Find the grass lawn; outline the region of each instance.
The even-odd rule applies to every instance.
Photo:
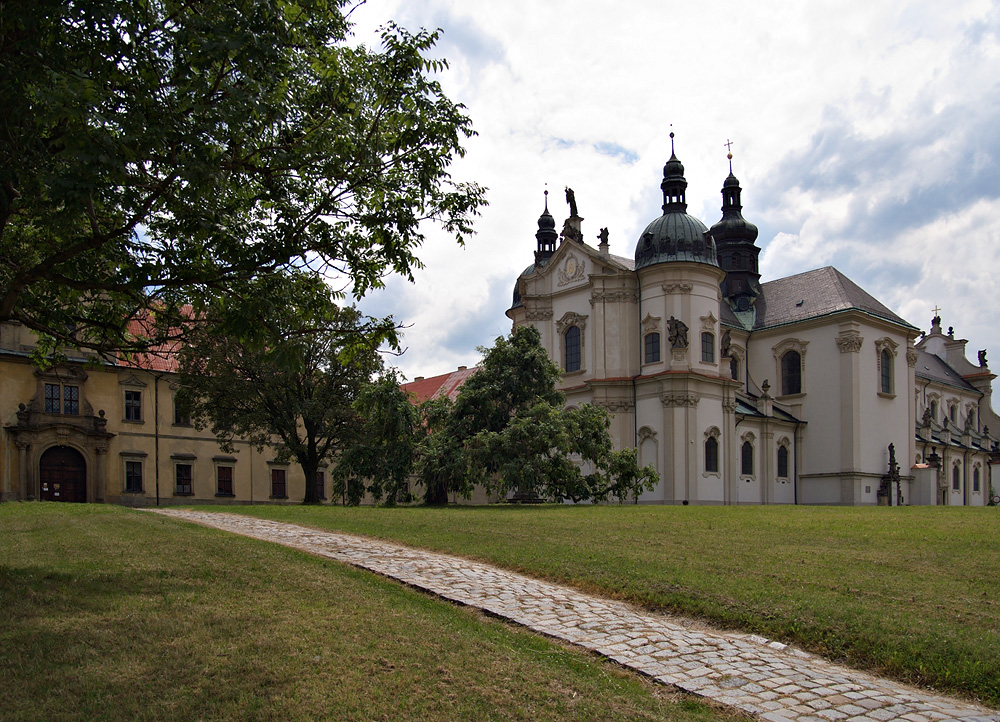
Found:
[[[907,507],[899,508],[791,507],[510,506],[427,508],[257,507],[206,507],[364,534],[489,561],[504,567],[658,609],[696,615],[722,625],[757,632],[881,674],[967,696],[1000,708],[1000,510],[993,508]]]
[[[4,720],[282,720],[622,720],[733,721],[736,717],[660,687],[599,658],[417,592],[377,576],[293,550],[120,507],[45,503],[0,504],[0,717]],[[324,510],[327,521],[363,518],[354,510]]]

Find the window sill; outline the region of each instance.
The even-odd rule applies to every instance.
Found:
[[[122,419],[121,423],[126,424],[131,424],[140,425],[145,424],[143,420]]]
[[[233,493],[217,493],[216,492],[215,497],[222,497],[231,498],[235,496]]]
[[[586,369],[579,369],[572,371],[567,371],[563,370],[560,374],[564,377],[569,377],[582,375],[586,373]]]
[[[741,481],[750,482],[755,481],[755,477],[753,476],[741,475],[740,477]]]
[[[797,399],[802,398],[807,394],[804,392],[800,392],[795,394],[786,394],[778,395],[775,399],[781,401],[785,401],[791,399]]]
[[[278,496],[272,495],[268,497],[270,498],[268,499],[278,499],[276,500],[284,499],[288,499],[287,495]]]
[[[878,394],[879,397],[889,399],[895,399],[897,394],[883,392],[879,391]]]
[[[189,497],[194,495],[193,492],[179,492],[175,491],[173,495],[176,496],[180,496]]]
[[[189,423],[179,423],[175,422],[171,425],[174,427],[193,428],[193,424]]]
[[[131,494],[140,495],[145,493],[144,490],[140,489],[136,490],[126,489],[121,493],[126,494]]]
[[[713,471],[706,471],[702,473],[703,478],[709,478],[709,477],[721,479],[721,473]]]

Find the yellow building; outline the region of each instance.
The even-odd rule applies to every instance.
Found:
[[[214,435],[208,430],[199,431],[175,408],[176,362],[171,358],[145,357],[134,367],[79,355],[42,370],[29,357],[35,341],[32,332],[17,323],[0,324],[0,416],[5,433],[0,436],[0,500],[42,500],[117,503],[129,506],[151,506],[196,502],[239,503],[301,503],[305,488],[302,470],[296,463],[277,462],[273,448],[259,452],[246,443],[237,443],[235,453],[224,453]],[[319,473],[320,497],[327,497],[329,482],[325,469]]]

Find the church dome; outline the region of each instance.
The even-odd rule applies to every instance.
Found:
[[[641,235],[636,247],[634,257],[636,270],[660,263],[689,261],[718,266],[715,244],[704,223],[686,212],[687,206],[685,197],[687,182],[684,176],[684,167],[673,152],[673,133],[671,133],[672,152],[670,160],[664,166],[661,187],[663,194],[663,215],[650,223]]]

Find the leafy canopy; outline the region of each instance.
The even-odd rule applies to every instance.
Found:
[[[110,351],[156,345],[177,325],[176,311],[184,302],[199,304],[260,274],[295,265],[337,275],[357,298],[392,272],[411,279],[426,221],[437,222],[461,242],[472,232],[471,221],[485,202],[481,186],[453,181],[448,168],[473,130],[462,106],[449,101],[432,75],[444,62],[427,58],[438,32],[411,33],[391,23],[383,30],[380,50],[352,44],[343,0],[37,0],[0,4],[0,94],[4,104],[0,150],[0,322],[16,320],[39,332],[48,343]],[[127,319],[155,308],[159,334],[139,339],[128,334]]]
[[[422,459],[418,467],[428,503],[445,503],[449,491],[469,495],[476,484],[505,499],[512,494],[522,498],[542,497],[557,501],[591,501],[624,500],[654,486],[657,477],[652,467],[638,468],[634,449],[614,450],[609,431],[610,419],[607,410],[590,405],[566,409],[564,395],[556,389],[560,371],[541,346],[539,331],[530,325],[516,328],[508,338],[498,338],[491,349],[481,349],[485,354],[480,370],[463,384],[455,402],[423,445]]]
[[[190,343],[181,349],[179,404],[186,408],[199,428],[210,426],[226,450],[233,451],[236,439],[246,440],[259,448],[273,447],[278,460],[294,459],[302,468],[307,482],[315,481],[321,465],[331,460],[336,451],[356,441],[362,420],[355,405],[383,364],[377,348],[382,342],[395,343],[394,330],[383,321],[375,322],[365,319],[355,309],[338,307],[323,281],[310,273],[296,272],[278,278],[271,276],[251,280],[239,297],[221,296],[210,305],[205,316],[190,327]],[[319,501],[315,484],[306,483],[305,502]],[[258,322],[247,326],[248,314]]]

